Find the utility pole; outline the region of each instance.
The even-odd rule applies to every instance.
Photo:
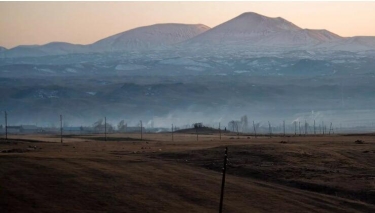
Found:
[[[305,119],[305,137],[307,134],[307,123]]]
[[[314,135],[316,135],[316,134],[315,121],[314,119]]]
[[[332,122],[331,121],[329,132],[329,136],[331,134],[331,130],[333,132],[332,126]]]
[[[60,115],[60,133],[61,143],[63,143],[63,132],[62,119],[62,115]]]
[[[297,132],[297,128],[296,121],[294,121],[295,131],[295,136]]]
[[[301,136],[301,132],[300,121],[299,122],[299,136]]]
[[[198,142],[198,126],[196,126],[195,130],[196,128],[196,138]]]
[[[284,138],[285,136],[285,119],[283,122],[283,126]]]
[[[256,127],[255,126],[255,122],[253,120],[253,126],[254,130],[255,138],[257,138]]]
[[[5,137],[6,141],[8,139],[7,128],[7,113],[5,110],[5,135],[6,139]]]
[[[172,126],[172,133],[171,131],[172,135],[172,143],[174,141],[173,130],[174,132],[173,123]]]
[[[270,122],[268,120],[269,126],[269,137],[271,138],[272,137],[272,133],[271,126]]]
[[[106,116],[105,118],[105,141],[107,141],[107,135],[106,130],[107,130],[106,126],[107,122],[106,121]]]
[[[141,140],[143,140],[143,131],[142,120],[140,120],[141,128]]]
[[[238,140],[239,138],[239,132],[238,127],[238,123],[236,123],[237,137]]]
[[[220,141],[221,139],[221,130],[220,121],[219,123],[219,129]]]
[[[226,146],[225,151],[224,159],[223,172],[221,189],[220,204],[219,209],[219,213],[222,213],[223,201],[224,194],[225,182],[226,169],[227,163],[227,155],[228,149]]]

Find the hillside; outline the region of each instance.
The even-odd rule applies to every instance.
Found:
[[[271,47],[275,49],[291,47],[294,48],[305,48],[312,47],[319,44],[341,40],[343,38],[333,33],[326,30],[319,30],[303,29],[280,17],[274,18],[267,17],[256,13],[249,12],[236,17],[205,32],[186,42],[186,46],[192,45],[197,46],[205,45],[206,46],[230,46],[234,48],[259,47]]]
[[[96,42],[88,47],[93,51],[110,51],[133,50],[137,50],[152,49],[166,46],[171,45],[187,40],[196,36],[201,33],[206,31],[210,28],[201,24],[156,24],[149,26],[141,27],[137,28],[114,35]]]
[[[188,57],[194,56],[198,53],[210,56],[214,54],[236,55],[240,52],[255,52],[259,55],[287,53],[291,51],[301,50],[306,51],[312,51],[320,53],[328,51],[331,56],[336,52],[351,52],[355,53],[362,52],[375,51],[375,36],[366,36],[342,37],[325,29],[304,29],[283,18],[279,17],[274,18],[265,16],[252,12],[246,12],[213,28],[200,24],[189,24],[167,23],[140,27],[125,31],[102,39],[92,44],[86,45],[80,45],[61,42],[54,42],[43,45],[21,45],[9,50],[0,50],[2,58],[31,57],[87,53],[134,52],[149,53],[153,51],[164,51],[162,54],[168,57],[175,56],[176,52]]]

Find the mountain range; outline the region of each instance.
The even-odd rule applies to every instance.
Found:
[[[54,42],[44,45],[24,45],[10,49],[0,48],[0,111],[9,111],[11,125],[30,123],[37,123],[45,126],[56,125],[60,114],[72,125],[88,125],[105,116],[114,123],[125,119],[129,125],[136,125],[140,119],[147,121],[147,125],[169,127],[171,123],[179,121],[180,125],[200,122],[212,124],[225,123],[246,114],[254,120],[277,122],[286,119],[291,121],[311,119],[313,113],[317,122],[342,122],[353,126],[361,111],[361,119],[366,122],[375,115],[375,111],[371,108],[375,103],[374,95],[375,91],[375,41],[374,37],[343,37],[326,30],[304,29],[282,18],[270,18],[254,13],[245,13],[213,28],[200,24],[159,24],[137,28],[108,37],[88,45]]]
[[[22,45],[8,50],[4,48],[0,48],[0,56],[8,58],[17,57],[31,57],[55,55],[78,53],[87,53],[129,51],[168,50],[181,49],[198,52],[210,50],[252,50],[259,51],[266,50],[289,51],[297,50],[324,51],[343,51],[356,52],[371,51],[375,50],[375,37],[368,36],[342,37],[327,30],[303,29],[288,21],[280,17],[274,18],[267,17],[253,12],[247,12],[236,17],[213,28],[200,24],[158,24],[136,28],[102,39],[94,43],[87,45],[72,44],[63,42],[54,42],[43,45]]]

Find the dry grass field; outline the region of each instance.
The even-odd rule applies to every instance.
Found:
[[[224,212],[375,212],[375,135],[284,137],[260,137],[224,135],[220,141],[219,135],[199,135],[198,142],[195,134],[174,134],[174,142],[169,134],[145,134],[141,141],[139,134],[108,134],[108,142],[103,141],[103,135],[65,136],[63,145],[56,135],[12,135],[8,141],[0,140],[0,212],[124,212],[218,212],[224,147],[228,146],[229,153],[224,201]]]

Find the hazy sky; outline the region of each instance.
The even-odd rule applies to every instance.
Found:
[[[254,12],[271,17],[282,17],[303,28],[320,29],[326,29],[342,36],[367,35],[375,36],[375,2],[0,2],[0,45],[9,48],[23,44],[43,44],[53,41],[61,41],[80,44],[86,44],[94,42],[102,38],[137,27],[159,23],[186,23],[193,24],[200,23],[213,27],[239,15],[244,12]]]

